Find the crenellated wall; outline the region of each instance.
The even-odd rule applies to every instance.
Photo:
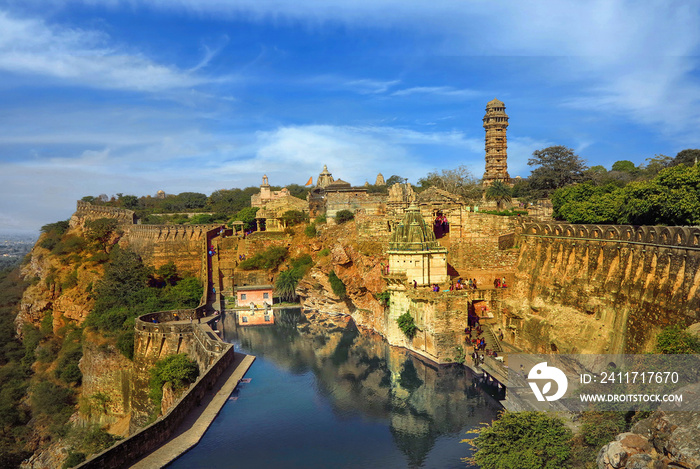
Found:
[[[77,207],[73,217],[79,220],[92,220],[102,218],[113,218],[124,224],[131,224],[135,223],[135,211],[124,209],[114,207],[94,205],[80,200],[77,203]]]
[[[656,335],[664,326],[675,324],[687,325],[700,320],[700,227],[682,227],[603,225],[539,224],[526,224],[517,241],[521,247],[516,271],[515,302],[511,306],[511,316],[507,320],[519,330],[521,344],[535,350],[601,353],[636,352],[650,350]]]

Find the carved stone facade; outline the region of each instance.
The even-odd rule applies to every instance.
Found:
[[[485,130],[485,172],[483,178],[483,184],[488,187],[496,181],[500,181],[510,185],[510,177],[507,171],[507,145],[506,132],[508,125],[508,116],[505,112],[505,104],[498,99],[494,99],[486,104],[486,113],[483,119],[483,126]]]
[[[416,284],[422,286],[433,284],[442,284],[449,280],[447,272],[447,250],[438,243],[431,227],[426,224],[417,207],[413,205],[406,210],[404,218],[396,227],[392,235],[388,250],[389,264],[389,275],[405,277],[405,281],[410,285]]]
[[[334,179],[332,175],[328,170],[326,165],[324,165],[323,170],[318,176],[317,181],[316,187],[322,189],[326,188],[326,187],[334,182]]]

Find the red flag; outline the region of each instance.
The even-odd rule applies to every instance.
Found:
[[[307,186],[312,185],[313,181],[313,177],[310,177],[308,181],[305,185]]]

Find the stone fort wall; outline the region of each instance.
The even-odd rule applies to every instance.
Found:
[[[83,201],[77,201],[77,206],[75,214],[72,216],[80,220],[92,220],[100,218],[113,218],[117,220],[122,224],[131,224],[135,223],[135,211],[113,207],[94,205]]]
[[[521,244],[516,274],[515,296],[521,304],[513,306],[511,319],[525,333],[523,345],[529,344],[542,351],[567,351],[573,353],[609,353],[649,351],[656,335],[663,327],[675,324],[688,325],[700,320],[700,227],[627,226],[623,225],[587,225],[534,223],[525,225],[516,242]],[[569,337],[566,330],[578,329]]]

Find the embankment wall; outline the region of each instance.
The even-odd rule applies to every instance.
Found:
[[[700,320],[700,227],[686,227],[550,224],[536,223],[526,225],[518,238],[521,246],[516,271],[515,297],[510,316],[504,321],[522,331],[522,345],[540,351],[603,353],[638,352],[650,350],[656,335],[663,327],[675,324],[688,325]],[[576,335],[565,332],[575,329]]]
[[[156,449],[168,439],[193,409],[199,405],[206,392],[213,387],[219,377],[232,363],[234,359],[234,347],[230,344],[223,344],[225,349],[212,364],[164,416],[126,439],[86,461],[77,467],[85,469],[107,469],[128,467],[144,455]]]

